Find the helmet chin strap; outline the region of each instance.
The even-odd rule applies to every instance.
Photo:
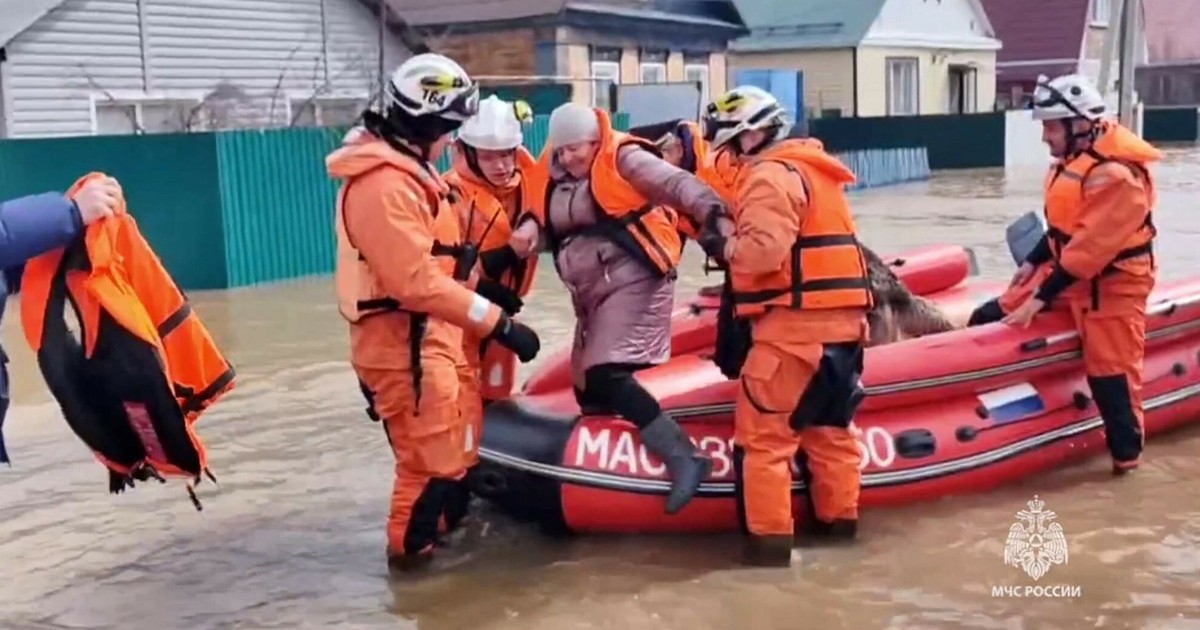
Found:
[[[732,144],[732,148],[737,155],[754,155],[760,152],[775,140],[780,125],[772,125],[770,126],[756,130],[763,133],[763,137],[758,143],[743,151],[740,143],[735,140]]]
[[[1082,144],[1094,142],[1098,134],[1099,126],[1090,120],[1089,125],[1084,131],[1078,132],[1074,131],[1074,121],[1079,120],[1088,120],[1085,118],[1068,118],[1060,121],[1066,134],[1066,144],[1064,154],[1068,156],[1073,156],[1083,152],[1086,148]]]

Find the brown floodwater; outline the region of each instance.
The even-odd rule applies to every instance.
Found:
[[[56,412],[19,331],[13,303],[2,334],[13,360],[14,402],[6,432],[14,465],[0,471],[0,630],[59,628],[408,628],[424,630],[491,629],[624,629],[981,628],[1200,628],[1200,429],[1177,432],[1149,442],[1146,465],[1134,476],[1113,481],[1102,458],[991,493],[865,514],[860,544],[848,548],[804,549],[791,570],[741,569],[736,563],[738,536],[548,538],[535,529],[491,514],[459,545],[452,568],[417,581],[389,584],[384,567],[384,524],[393,467],[381,428],[368,420],[347,360],[346,328],[336,313],[328,277],[259,288],[191,295],[197,309],[240,372],[237,390],[208,412],[198,426],[222,486],[200,485],[204,512],[194,511],[180,482],[142,487],[120,496],[108,495],[106,473]],[[937,173],[931,181],[853,194],[854,207],[865,242],[886,254],[925,244],[952,242],[975,247],[985,276],[1005,279],[1013,269],[1003,242],[1003,226],[1024,211],[1040,209],[1040,172],[977,171]],[[1175,149],[1158,170],[1160,257],[1164,277],[1178,277],[1200,265],[1200,151]],[[1057,586],[1070,597],[999,597],[991,588],[1035,583],[1002,559],[1005,540],[1016,513],[1036,494],[1057,514],[1069,544],[1069,559],[1036,584]],[[545,265],[524,317],[551,347],[570,342],[571,309],[550,265]],[[697,272],[680,282],[681,296],[715,280]],[[699,269],[699,255],[691,250],[686,268]]]

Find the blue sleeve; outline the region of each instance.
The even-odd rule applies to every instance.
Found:
[[[0,204],[0,269],[19,265],[31,258],[53,249],[67,245],[81,233],[83,228],[81,215],[75,203],[59,193],[46,193],[16,199]]]

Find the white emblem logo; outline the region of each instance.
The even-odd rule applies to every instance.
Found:
[[[1057,517],[1056,513],[1050,510],[1045,510],[1045,503],[1036,496],[1027,503],[1029,509],[1023,509],[1016,513],[1017,520],[1010,528],[1004,551],[1005,564],[1021,568],[1034,580],[1038,580],[1047,573],[1050,567],[1057,564],[1068,564],[1068,546],[1061,524],[1054,522]]]

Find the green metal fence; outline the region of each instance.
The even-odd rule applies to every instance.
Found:
[[[88,171],[103,171],[121,180],[132,211],[144,234],[183,289],[216,289],[237,287],[331,272],[336,257],[332,210],[338,185],[325,171],[324,158],[341,143],[345,130],[313,128],[207,133],[0,141],[0,200],[50,190],[63,190]],[[839,151],[840,157],[858,173],[860,188],[928,177],[929,160],[922,147],[878,151]],[[548,116],[537,116],[525,135],[528,148],[539,155],[548,137]],[[628,114],[615,114],[614,125],[620,129],[628,128]],[[445,155],[438,162],[439,170],[448,171],[449,161]]]
[[[1005,120],[1004,111],[969,114],[873,117],[859,118],[821,118],[808,121],[808,131],[811,136],[821,139],[829,150],[838,152],[877,149],[927,147],[929,165],[934,170],[1004,166]]]
[[[215,134],[108,136],[0,141],[0,200],[53,190],[66,190],[80,177],[91,171],[103,171],[115,177],[122,183],[130,208],[141,230],[180,285],[186,289],[224,288],[230,285],[225,263],[226,257]]]

